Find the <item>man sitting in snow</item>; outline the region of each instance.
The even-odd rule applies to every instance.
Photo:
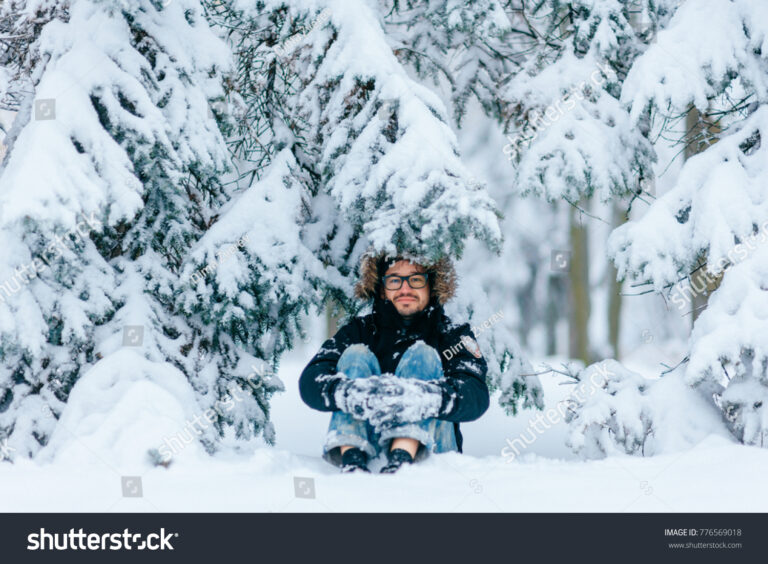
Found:
[[[462,437],[458,422],[478,419],[489,407],[489,392],[485,380],[487,366],[468,324],[456,325],[445,315],[442,305],[454,295],[456,273],[447,257],[427,267],[401,257],[373,256],[365,255],[361,267],[361,278],[354,289],[358,299],[373,300],[372,313],[362,317],[355,317],[322,346],[301,374],[299,386],[302,399],[309,407],[322,411],[333,411],[322,457],[346,472],[358,470],[369,472],[367,462],[386,450],[388,463],[380,470],[384,473],[395,472],[402,464],[421,460],[431,452],[462,451]]]

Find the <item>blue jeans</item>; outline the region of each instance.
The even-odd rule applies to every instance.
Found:
[[[341,466],[340,446],[347,445],[356,447],[367,453],[370,459],[377,457],[383,450],[387,450],[393,438],[413,438],[421,443],[414,460],[418,461],[428,456],[429,452],[439,453],[458,450],[453,422],[431,418],[418,422],[404,424],[377,433],[368,421],[356,419],[349,414],[338,410],[332,414],[325,443],[323,449],[323,458],[332,464]],[[438,379],[443,376],[442,365],[438,351],[420,340],[405,351],[396,368],[395,376],[425,380]],[[348,347],[342,354],[337,364],[337,372],[343,373],[349,378],[363,378],[373,375],[381,375],[379,361],[365,344],[356,344]]]

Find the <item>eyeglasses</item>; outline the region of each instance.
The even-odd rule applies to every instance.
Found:
[[[382,277],[386,290],[397,290],[401,288],[404,281],[408,280],[408,285],[413,289],[417,289],[424,288],[428,281],[429,273],[417,273],[406,276],[390,275],[386,275]]]

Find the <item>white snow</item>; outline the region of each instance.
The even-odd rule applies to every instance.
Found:
[[[292,0],[288,16],[312,15],[308,29],[258,51],[302,85],[283,99],[296,132],[278,119],[259,141],[276,150],[251,183],[202,205],[181,188],[190,167],[218,176],[231,160],[218,125],[235,118],[209,115],[209,104],[248,105],[221,83],[237,58],[206,23],[198,0],[125,0],[126,20],[116,2],[77,0],[65,17],[47,23],[28,53],[36,61],[22,83],[0,64],[0,93],[25,91],[12,125],[1,115],[0,259],[0,357],[0,432],[0,475],[0,511],[613,511],[618,512],[765,511],[768,425],[768,266],[766,182],[768,4],[763,0],[684,0],[675,15],[645,6],[631,18],[621,2],[583,2],[575,33],[590,35],[588,47],[498,60],[487,51],[512,56],[523,43],[503,35],[522,23],[492,0],[431,2],[413,8],[417,25],[386,17],[376,1]],[[256,382],[278,390],[268,409],[236,381],[250,370],[263,372],[298,326],[284,320],[331,289],[350,293],[354,263],[367,245],[390,250],[401,235],[416,250],[466,251],[457,267],[461,284],[446,313],[477,326],[495,318],[493,329],[477,335],[495,391],[487,414],[462,426],[465,452],[435,455],[392,476],[343,474],[320,457],[330,415],[309,409],[298,396],[298,376],[321,342],[304,343],[281,358],[279,373]],[[631,195],[648,179],[657,156],[677,150],[658,122],[693,105],[715,116],[731,97],[750,103],[718,124],[717,142],[653,181],[667,186],[651,206],[636,208],[628,224],[590,227],[591,345],[601,357],[620,352],[623,364],[607,360],[615,379],[576,402],[573,418],[561,412],[575,390],[564,376],[541,371],[568,358],[527,359],[567,345],[566,314],[548,315],[568,298],[551,272],[550,252],[569,249],[567,202],[595,195],[590,211],[606,217],[625,208],[615,197]],[[689,322],[648,299],[624,300],[620,351],[609,351],[607,315],[612,269],[606,259],[614,258],[620,275],[662,291],[706,258],[706,270],[723,278],[689,335]],[[98,250],[90,238],[70,239],[83,216],[115,229],[122,219],[147,219],[147,187],[168,184],[170,227],[127,236],[124,249]],[[127,251],[165,231],[190,246],[178,272],[151,245],[136,258]],[[64,234],[56,261],[43,275],[19,275]],[[137,163],[168,150],[159,184],[143,181]],[[508,165],[504,133],[525,135],[531,122],[540,124]],[[143,349],[121,345],[125,326],[147,327]],[[83,370],[65,405],[57,378]],[[19,21],[29,19],[55,0],[28,0]],[[645,16],[663,24],[653,40],[638,32]],[[156,48],[150,58],[134,45],[138,28]],[[508,105],[500,122],[478,114],[499,102]],[[661,378],[658,361],[676,362],[687,355],[688,363]],[[422,74],[403,53],[418,51],[429,60]],[[126,498],[121,487],[139,478],[144,495]],[[449,31],[443,45],[434,24],[443,10]],[[539,403],[544,409],[506,413],[516,402]],[[266,13],[251,0],[232,0],[249,14]],[[255,334],[236,339],[225,327],[237,323]],[[518,198],[528,192],[560,203],[556,206]],[[56,119],[32,119],[39,101]],[[215,410],[228,424],[220,438],[213,426]],[[450,66],[429,84],[431,64]],[[528,387],[524,398],[513,397],[519,383]],[[623,85],[614,69],[629,71]],[[272,10],[284,0],[265,0]]]
[[[763,511],[768,501],[768,492],[762,485],[768,460],[767,450],[741,445],[717,432],[678,443],[665,454],[646,457],[614,455],[602,460],[580,461],[563,446],[567,428],[561,421],[542,434],[511,464],[500,454],[508,439],[520,435],[534,414],[526,410],[513,419],[504,415],[493,396],[490,410],[476,422],[462,424],[466,452],[434,455],[417,465],[403,467],[396,475],[343,474],[319,457],[330,414],[310,410],[298,397],[298,375],[319,344],[315,341],[288,354],[278,375],[286,384],[286,393],[274,396],[272,416],[277,428],[277,447],[258,447],[252,455],[220,453],[212,457],[189,445],[168,468],[151,466],[140,453],[191,415],[181,407],[184,391],[181,378],[171,370],[164,372],[164,381],[118,378],[121,388],[107,393],[109,375],[142,368],[128,357],[110,367],[101,367],[98,379],[87,375],[76,385],[51,445],[36,462],[20,456],[14,464],[0,463],[0,511],[115,511],[136,512],[187,511],[300,512],[394,511],[461,512],[602,512]],[[572,389],[558,384],[563,377],[541,376],[548,408],[562,400]],[[122,476],[141,476],[143,497],[122,497]],[[297,497],[308,485],[313,480],[315,498]],[[675,385],[668,385],[666,408],[671,407]],[[380,460],[370,466],[375,470],[384,463]]]

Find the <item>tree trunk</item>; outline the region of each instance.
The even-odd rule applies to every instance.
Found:
[[[557,329],[558,323],[562,316],[561,301],[559,298],[562,291],[562,276],[550,275],[547,281],[547,294],[548,298],[546,302],[545,317],[546,351],[546,356],[553,356],[558,353],[557,346]]]
[[[338,303],[330,297],[325,303],[326,334],[326,338],[330,338],[335,335],[339,328],[339,321],[342,316],[342,311]]]
[[[686,140],[685,156],[686,160],[703,151],[716,142],[715,135],[721,131],[718,123],[712,121],[706,114],[702,115],[695,106],[691,106],[686,117]],[[692,326],[702,311],[706,308],[709,295],[719,286],[719,279],[715,281],[707,275],[703,267],[690,277],[692,296],[691,310],[692,316]],[[707,260],[706,255],[701,255],[699,259],[699,264]]]
[[[569,356],[583,361],[586,365],[590,364],[590,354],[588,324],[590,314],[588,238],[586,226],[581,223],[579,210],[572,206],[569,211],[571,248],[570,267],[568,272],[570,284],[570,313],[569,336]]]
[[[620,341],[620,326],[622,302],[621,292],[622,292],[623,281],[617,281],[617,271],[612,261],[608,261],[608,270],[611,277],[609,286],[608,307],[608,316],[609,342],[613,355],[613,359],[620,360],[619,339]],[[623,223],[623,214],[615,203],[612,207],[612,224],[614,229]]]

